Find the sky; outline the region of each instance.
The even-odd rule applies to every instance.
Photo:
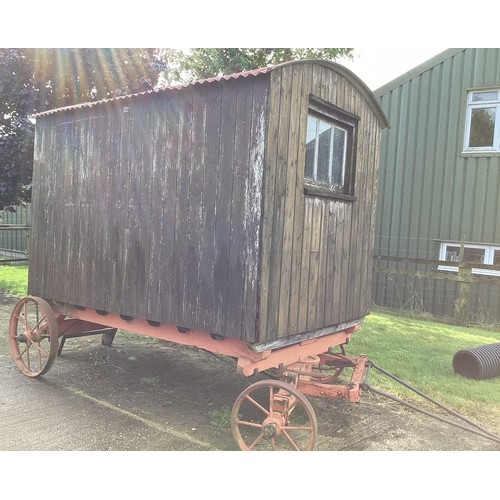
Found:
[[[338,62],[352,71],[373,91],[438,54],[446,48],[376,48],[354,48],[354,57],[352,61],[346,60],[339,60]]]

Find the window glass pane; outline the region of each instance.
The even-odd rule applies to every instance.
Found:
[[[497,100],[498,95],[498,91],[493,91],[489,92],[474,92],[472,96],[472,100],[473,102],[482,101],[492,101]]]
[[[317,172],[317,176],[316,180],[320,181],[329,182],[330,160],[331,144],[332,126],[323,120],[319,121],[318,149]]]
[[[500,265],[500,250],[494,250],[493,266],[494,265]]]
[[[306,145],[305,177],[313,180],[314,164],[315,153],[316,139],[316,132],[318,119],[312,116],[308,116],[307,128]]]
[[[445,260],[448,261],[457,262],[459,261],[460,251],[460,247],[454,246],[449,246],[449,244],[446,248],[446,253]]]
[[[495,114],[495,108],[474,108],[471,112],[471,119],[470,132],[469,147],[492,147],[493,145]]]
[[[345,147],[346,147],[346,131],[342,129],[336,128],[334,130],[333,150],[332,169],[332,177],[331,181],[333,185],[341,186],[343,185],[344,171]]]
[[[485,255],[485,249],[481,248],[476,248],[464,247],[464,262],[479,263],[484,263]],[[455,262],[459,262],[460,258],[460,247],[458,246],[447,245],[446,250],[446,255],[445,260]]]
[[[465,247],[464,250],[464,261],[468,262],[477,263],[484,263],[485,251],[485,249],[469,248]]]

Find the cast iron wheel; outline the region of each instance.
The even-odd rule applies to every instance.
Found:
[[[9,339],[11,353],[17,366],[24,375],[34,378],[42,375],[48,372],[58,353],[58,328],[55,314],[49,304],[43,299],[36,297],[27,297],[20,300],[16,305],[11,315],[9,326]]]
[[[333,351],[335,348],[330,349],[328,352],[322,355],[323,361],[327,366],[326,371],[322,368],[314,371],[319,371],[321,375],[319,378],[322,383],[331,383],[336,381],[340,376],[344,370],[344,366],[338,366],[342,364],[342,360],[346,355],[345,345],[339,345],[340,352]]]
[[[231,415],[231,426],[233,435],[241,450],[278,451],[309,451],[313,449],[317,434],[317,421],[313,407],[307,399],[296,389],[289,384],[278,380],[264,380],[254,383],[242,392],[234,403]]]

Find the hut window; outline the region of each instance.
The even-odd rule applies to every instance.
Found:
[[[464,150],[467,152],[472,152],[476,151],[485,152],[491,151],[496,152],[500,151],[500,90],[479,90],[469,92],[467,104],[465,140]]]
[[[305,190],[307,194],[325,195],[334,197],[340,195],[349,199],[353,199],[354,173],[354,144],[357,118],[323,101],[316,99],[311,100],[307,121],[305,167]]]

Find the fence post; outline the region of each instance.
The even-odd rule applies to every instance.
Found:
[[[463,326],[468,326],[468,317],[470,297],[470,289],[472,281],[472,267],[464,267],[464,237],[462,237],[460,251],[458,266],[459,288],[458,296],[455,302],[455,312],[456,324]]]

